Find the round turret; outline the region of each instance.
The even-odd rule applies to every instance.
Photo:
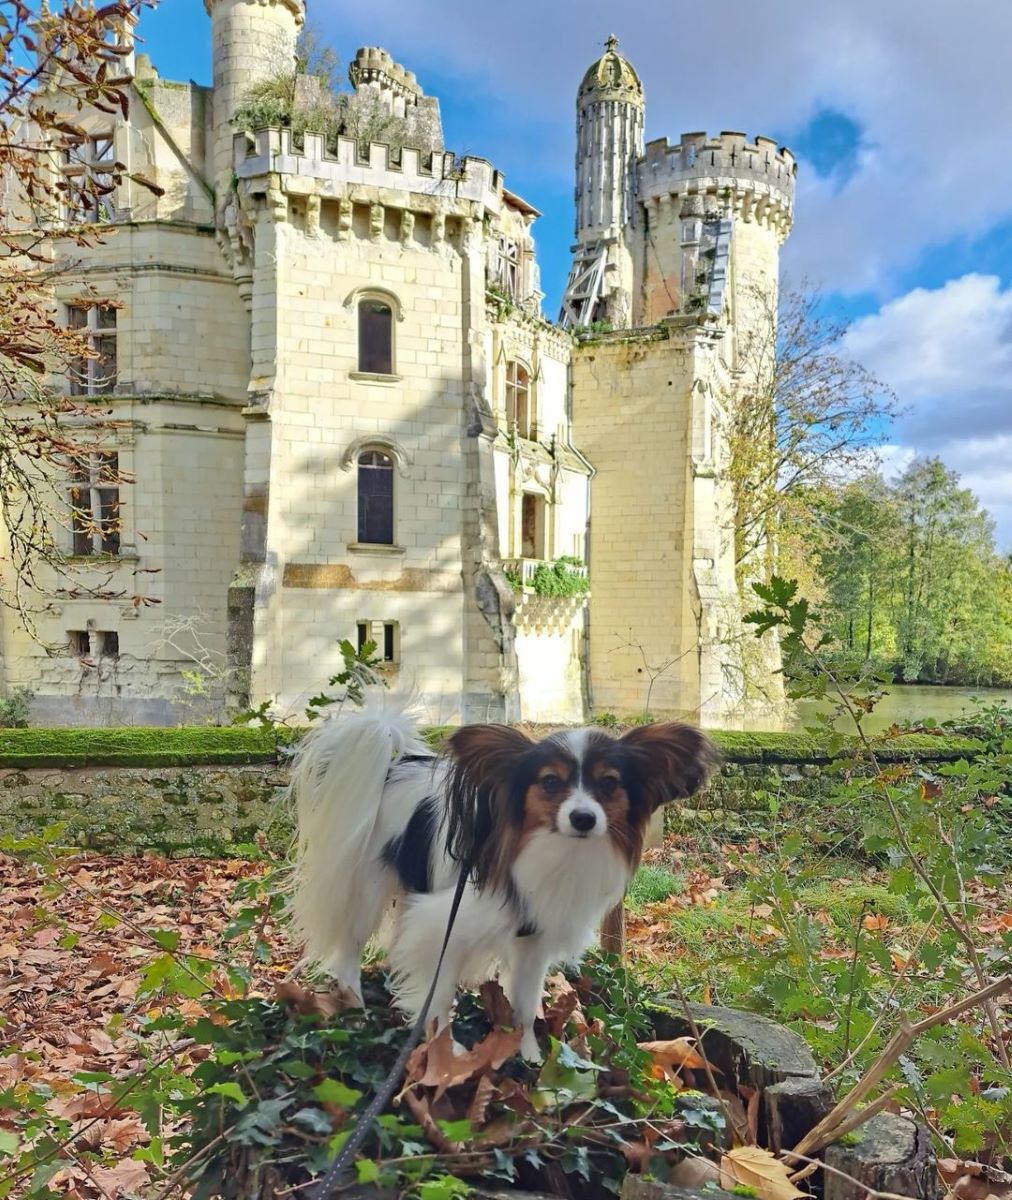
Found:
[[[204,0],[206,9],[212,20],[213,74],[213,175],[221,203],[232,171],[233,137],[232,117],[254,83],[295,68],[296,40],[305,18],[305,0]]]

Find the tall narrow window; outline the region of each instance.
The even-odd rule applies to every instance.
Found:
[[[380,300],[366,297],[358,302],[358,370],[364,373],[389,375],[393,373],[393,311],[390,305]]]
[[[525,492],[522,497],[521,510],[521,558],[545,559],[545,502],[543,497]]]
[[[65,185],[64,196],[64,218],[70,224],[83,224],[102,223],[114,220],[116,213],[113,201],[116,165],[114,151],[113,131],[107,131],[84,139],[64,152],[63,172]]]
[[[75,457],[71,462],[69,495],[74,555],[118,554],[120,549],[120,511],[118,454],[112,453],[97,453]]]
[[[68,328],[80,331],[92,354],[72,360],[69,369],[70,394],[74,396],[102,395],[114,392],[117,380],[117,309],[108,304],[80,305],[71,304],[66,306]]]
[[[535,436],[534,423],[531,411],[530,394],[530,379],[528,370],[517,360],[509,360],[506,369],[506,411],[507,423],[520,437],[531,438]]]
[[[393,533],[393,461],[391,456],[377,450],[368,450],[361,453],[358,458],[358,542],[367,544],[392,545],[394,540]]]

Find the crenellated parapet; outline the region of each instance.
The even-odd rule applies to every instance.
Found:
[[[358,50],[355,58],[349,69],[349,79],[355,88],[372,85],[414,103],[423,93],[414,73],[395,62],[389,52],[380,47],[363,47]]]
[[[370,187],[390,192],[411,193],[436,200],[468,202],[478,206],[481,212],[499,213],[502,206],[502,175],[486,160],[470,156],[460,160],[451,152],[426,153],[410,147],[403,147],[395,159],[387,145],[373,142],[364,155],[355,140],[338,137],[335,154],[328,151],[322,134],[305,133],[301,150],[295,147],[290,129],[262,129],[251,135],[242,132],[234,137],[234,170],[240,181],[271,175],[279,176],[283,190],[300,193],[313,192],[323,198],[344,196],[350,186]],[[290,187],[292,180],[301,181]]]
[[[638,200],[643,204],[668,204],[675,196],[687,201],[691,215],[703,216],[711,211],[720,215],[733,215],[765,225],[775,230],[782,241],[789,233],[792,222],[797,165],[793,154],[787,148],[779,148],[775,140],[760,136],[751,143],[743,133],[724,132],[712,139],[704,133],[684,133],[679,143],[671,146],[665,137],[648,143],[638,166]]]

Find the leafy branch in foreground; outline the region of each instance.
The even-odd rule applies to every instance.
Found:
[[[1012,740],[1007,733],[974,760],[940,765],[933,771],[880,762],[876,749],[900,732],[894,728],[878,739],[868,735],[862,725],[888,680],[864,668],[849,677],[829,662],[831,637],[818,631],[819,620],[792,580],[776,577],[753,588],[764,606],[744,618],[760,634],[777,628],[788,660],[808,668],[792,680],[791,696],[833,700],[837,706],[825,721],[845,712],[858,733],[858,748],[835,763],[841,779],[833,798],[835,811],[859,811],[863,816],[862,840],[865,851],[887,865],[891,891],[905,897],[925,926],[940,922],[939,933],[919,943],[921,968],[934,983],[946,1021],[911,1020],[897,1004],[889,1024],[899,1021],[901,1030],[868,1069],[875,1087],[898,1067],[901,1077],[887,1092],[924,1118],[950,1151],[986,1153],[1006,1160],[1012,1152],[1012,1073],[1007,1036],[1009,1026],[999,1000],[1012,989],[1012,930],[998,953],[978,932],[982,915],[975,888],[1001,885],[1001,831],[991,812],[1007,801],[1012,763]],[[785,878],[778,885],[777,902],[791,906],[790,885]],[[973,1011],[983,1015],[984,1027],[976,1031],[964,1018]],[[873,1090],[865,1083],[854,1091],[851,1107]],[[857,986],[858,942],[848,984]],[[876,953],[871,938],[864,953]]]
[[[91,392],[111,392],[116,380],[81,387],[82,395],[54,378],[67,373],[95,380],[102,339],[90,334],[86,313],[98,303],[83,283],[79,327],[69,328],[56,318],[51,287],[60,273],[75,270],[74,249],[94,246],[106,232],[111,199],[127,178],[156,192],[157,188],[108,155],[99,171],[77,167],[91,136],[82,123],[92,113],[127,115],[129,80],[122,65],[131,48],[131,29],[147,0],[116,0],[99,8],[69,0],[54,9],[5,0],[0,5],[0,170],[6,182],[0,196],[0,525],[5,530],[0,552],[0,603],[11,606],[30,630],[39,598],[59,586],[66,596],[123,594],[101,554],[86,564],[72,557],[69,525],[80,538],[115,539],[119,529],[119,511],[95,515],[90,505],[74,499],[75,476],[91,475],[97,456],[102,456],[103,487],[114,490],[130,481],[109,453],[119,427],[107,400],[90,401]]]

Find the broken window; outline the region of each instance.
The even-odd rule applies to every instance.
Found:
[[[67,632],[68,644],[68,650],[71,656],[78,658],[87,658],[90,654],[90,636],[87,630],[72,630]]]
[[[393,458],[380,450],[366,450],[358,456],[358,542],[367,544],[392,545],[394,540],[393,533]]]
[[[517,360],[508,360],[506,367],[506,417],[508,425],[520,437],[531,439],[537,436],[531,402],[530,375],[526,367]]]
[[[398,622],[377,622],[363,621],[357,623],[357,647],[360,654],[368,642],[372,642],[376,648],[376,653],[384,663],[393,663],[398,661],[399,653]]]
[[[118,554],[120,549],[120,473],[117,453],[104,452],[77,456],[71,461],[69,497],[74,555]]]
[[[89,224],[110,222],[115,219],[116,211],[113,199],[115,188],[115,173],[114,138],[112,130],[85,138],[64,152],[63,172],[65,181],[64,218],[68,224]]]
[[[497,288],[509,298],[518,303],[523,299],[521,266],[522,258],[521,241],[502,234],[498,240],[494,283]]]
[[[378,299],[364,298],[358,302],[358,370],[364,373],[388,375],[393,373],[393,311],[390,304]]]
[[[70,395],[76,396],[105,395],[115,391],[117,380],[117,309],[110,304],[67,304],[66,309],[68,327],[81,333],[90,353],[72,360],[69,366]]]

